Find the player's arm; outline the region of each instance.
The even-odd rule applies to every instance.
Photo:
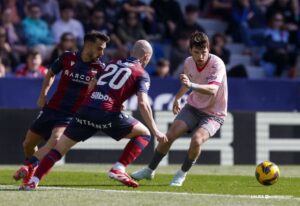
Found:
[[[172,107],[173,114],[177,115],[180,111],[181,110],[181,106],[180,101],[181,97],[189,91],[189,88],[183,85],[181,87],[175,96],[175,98],[173,104],[173,109]]]
[[[141,114],[143,118],[150,130],[152,134],[156,137],[159,142],[167,142],[167,137],[162,133],[158,130],[155,122],[153,118],[152,111],[150,104],[148,100],[148,95],[144,92],[138,92],[137,94],[138,102],[138,106]]]
[[[182,85],[183,85],[188,88],[203,94],[210,95],[215,95],[217,93],[219,86],[218,84],[199,84],[191,82],[187,76],[188,75],[182,74],[181,73],[180,78]]]
[[[44,106],[46,103],[46,98],[49,91],[55,79],[55,75],[51,69],[49,69],[43,81],[43,83],[41,91],[38,99],[37,104],[40,108],[44,107]]]
[[[89,83],[88,88],[88,92],[91,92],[95,87],[97,83],[97,78],[93,78]]]
[[[63,60],[66,55],[70,54],[70,52],[65,52],[58,58],[54,61],[47,73],[44,79],[42,87],[37,103],[40,108],[44,107],[46,103],[46,98],[49,91],[55,79],[55,75],[59,73],[63,68]]]

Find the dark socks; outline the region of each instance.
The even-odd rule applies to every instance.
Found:
[[[159,152],[156,150],[155,151],[155,152],[149,165],[147,166],[151,169],[154,170],[156,169],[158,165],[164,157],[166,155]]]
[[[188,172],[193,165],[195,164],[196,160],[192,160],[187,157],[189,156],[187,156],[184,161],[183,166],[182,164],[181,170],[184,172]]]

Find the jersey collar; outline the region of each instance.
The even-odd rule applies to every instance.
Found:
[[[207,62],[203,65],[205,66],[199,67],[198,68],[196,64],[196,67],[198,71],[199,72],[203,71],[209,62],[211,58],[211,55],[209,55]]]

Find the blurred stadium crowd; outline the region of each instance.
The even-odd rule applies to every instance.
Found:
[[[299,30],[300,22],[299,0],[0,0],[0,77],[14,76],[41,77],[46,74],[47,66],[66,50],[73,51],[80,49],[83,44],[84,33],[94,30],[104,32],[110,36],[111,40],[105,53],[104,61],[126,57],[133,42],[138,39],[146,39],[152,42],[154,50],[154,55],[150,64],[147,69],[152,76],[162,77],[175,77],[182,72],[182,62],[189,54],[189,35],[196,30],[206,32],[211,39],[211,52],[221,57],[227,66],[228,76],[248,78],[276,78],[285,77],[294,78],[298,76],[300,34]]]

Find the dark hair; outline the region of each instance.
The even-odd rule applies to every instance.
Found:
[[[158,60],[156,65],[159,67],[169,66],[170,64],[170,62],[166,59],[162,58]]]
[[[215,33],[212,38],[212,45],[215,45],[217,41],[217,38],[222,38],[225,44],[227,41],[225,34],[221,33],[217,32],[219,33]]]
[[[110,40],[109,36],[108,36],[101,32],[96,31],[93,31],[86,33],[84,37],[84,42],[93,42],[93,43],[97,41],[98,40],[104,41],[104,42],[108,43]]]
[[[69,32],[65,32],[61,35],[60,40],[60,41],[64,41],[68,36],[72,36],[72,39],[73,37],[75,41],[76,39],[73,33]]]
[[[197,6],[192,4],[188,4],[185,8],[185,13],[189,14],[190,13],[194,13],[199,11]]]
[[[209,40],[208,36],[204,33],[202,32],[196,31],[191,35],[190,40],[190,49],[194,48],[192,47],[197,47],[201,49],[209,48]]]
[[[35,56],[40,55],[42,54],[39,52],[40,51],[35,48],[33,48],[29,50],[27,54],[27,58],[31,56]]]
[[[74,9],[70,4],[64,3],[60,5],[60,12],[64,11],[65,10],[73,10],[74,12]]]
[[[34,8],[40,8],[40,4],[36,3],[30,3],[30,5],[29,3],[27,7],[28,9],[30,11]]]

